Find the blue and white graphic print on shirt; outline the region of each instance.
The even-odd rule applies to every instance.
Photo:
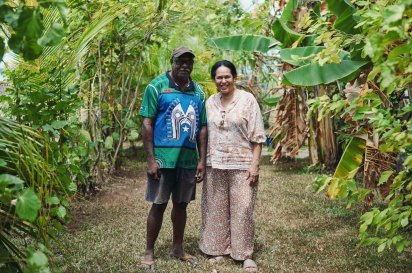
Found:
[[[179,147],[196,148],[196,136],[199,129],[200,120],[199,119],[199,109],[201,106],[201,101],[197,96],[180,93],[164,93],[159,96],[158,101],[159,108],[156,123],[154,136],[154,143],[156,147]]]
[[[190,129],[190,133],[189,142],[196,142],[195,135],[195,130],[197,122],[196,117],[196,109],[197,107],[195,103],[191,100],[188,107],[186,113],[183,109],[179,99],[177,97],[169,107],[167,113],[171,115],[167,117],[167,120],[170,120],[167,125],[168,127],[168,139],[173,140],[180,140],[181,130],[182,128],[184,133],[188,133]]]

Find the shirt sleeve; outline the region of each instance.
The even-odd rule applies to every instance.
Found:
[[[248,129],[248,137],[250,142],[259,143],[265,143],[266,139],[266,137],[264,129],[264,125],[261,113],[260,108],[255,98],[253,97],[251,101],[251,107],[252,111],[250,111],[249,119],[248,124],[249,124]]]
[[[139,115],[145,117],[152,118],[156,116],[157,114],[157,108],[158,90],[153,85],[149,84],[145,89],[143,98],[140,110],[139,111]]]
[[[207,124],[206,106],[206,97],[204,92],[199,85],[197,85],[198,91],[200,95],[200,98],[202,102],[202,108],[200,114],[200,122],[201,126],[206,126]]]
[[[200,120],[201,126],[205,126],[207,125],[207,121],[206,108],[205,102],[204,101],[203,105],[200,115]]]

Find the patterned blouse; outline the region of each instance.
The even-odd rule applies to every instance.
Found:
[[[263,122],[260,109],[256,100],[252,94],[241,90],[236,90],[235,99],[225,110],[222,110],[221,99],[221,93],[213,94],[206,102],[206,109],[208,124],[207,166],[219,169],[231,169],[246,170],[250,168],[253,159],[252,146],[252,142],[257,143],[264,143],[266,139]]]

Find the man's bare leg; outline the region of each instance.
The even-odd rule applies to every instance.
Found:
[[[179,203],[173,202],[173,208],[171,214],[171,218],[173,226],[173,238],[172,255],[176,257],[180,257],[184,256],[183,241],[184,234],[187,217],[187,215],[186,208],[188,204],[183,202]]]
[[[146,249],[144,257],[144,261],[154,261],[154,249],[155,243],[160,231],[162,225],[163,217],[164,212],[167,206],[167,203],[163,204],[152,204],[152,206],[149,212],[147,220],[147,226],[146,245]]]
[[[186,208],[188,204],[186,203],[179,203],[173,202],[173,207],[171,215],[173,227],[173,243],[171,256],[175,257],[183,261],[187,262],[193,266],[197,265],[197,258],[188,254],[184,250],[183,243],[184,233],[186,224],[187,216]]]

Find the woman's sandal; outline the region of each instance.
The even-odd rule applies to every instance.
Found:
[[[216,264],[221,262],[226,258],[223,256],[213,256],[207,260],[212,264]]]
[[[256,263],[251,259],[246,259],[245,261],[244,259],[243,265],[243,269],[247,272],[257,272],[257,268],[258,270]]]

